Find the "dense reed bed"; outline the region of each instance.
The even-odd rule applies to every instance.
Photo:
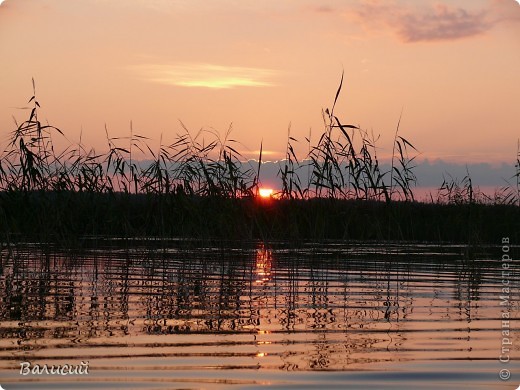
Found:
[[[474,188],[469,174],[461,181],[447,177],[430,204],[415,202],[413,189],[416,183],[414,161],[418,153],[414,145],[400,134],[399,122],[395,131],[390,168],[385,170],[377,158],[378,137],[357,126],[344,123],[334,112],[342,87],[342,78],[331,109],[323,110],[324,130],[315,144],[308,136],[308,155],[300,160],[294,150],[295,138],[288,134],[286,155],[279,168],[280,190],[274,198],[263,200],[257,197],[262,168],[262,145],[257,161],[248,161],[238,152],[237,141],[231,138],[231,126],[223,136],[213,130],[201,130],[193,135],[181,122],[181,131],[171,143],[160,142],[154,148],[151,140],[134,132],[132,125],[128,137],[112,138],[106,128],[107,153],[99,153],[78,142],[58,151],[55,145],[56,137],[65,138],[64,133],[56,127],[41,122],[39,118],[40,105],[34,92],[29,101],[28,118],[16,126],[0,159],[0,224],[1,240],[33,239],[46,241],[75,242],[86,236],[125,236],[314,239],[338,238],[357,239],[444,240],[471,242],[493,242],[502,234],[517,235],[520,198],[520,146],[516,164],[516,176],[493,197],[486,197]],[[144,155],[153,160],[144,163]]]

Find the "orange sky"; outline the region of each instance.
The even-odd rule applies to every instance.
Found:
[[[335,112],[344,120],[381,134],[381,155],[388,154],[397,121],[403,109],[402,133],[420,149],[424,157],[463,162],[513,162],[520,130],[520,6],[513,0],[462,0],[444,1],[414,0],[282,0],[226,0],[220,1],[180,0],[5,0],[0,6],[0,138],[2,146],[13,127],[12,115],[21,120],[25,114],[15,107],[24,106],[32,91],[31,80],[34,76],[44,118],[64,131],[71,142],[77,142],[82,131],[84,144],[105,150],[105,123],[113,137],[128,135],[131,120],[135,131],[158,141],[162,133],[166,143],[181,131],[178,120],[194,131],[206,126],[224,132],[232,121],[234,137],[242,142],[245,157],[253,157],[263,139],[265,159],[277,159],[284,153],[289,122],[293,136],[303,141],[311,127],[315,138],[322,129],[321,109],[331,105],[343,68],[345,72],[344,89]],[[300,155],[307,149],[302,141]]]

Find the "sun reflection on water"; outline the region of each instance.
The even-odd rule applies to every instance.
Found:
[[[255,282],[258,284],[265,284],[271,280],[272,266],[272,250],[266,248],[262,245],[261,247],[257,249],[256,257],[256,261],[255,272],[256,278]]]

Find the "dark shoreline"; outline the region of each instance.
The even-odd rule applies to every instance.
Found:
[[[4,192],[0,193],[0,242],[33,240],[74,245],[83,237],[151,237],[229,240],[337,240],[443,242],[473,245],[500,243],[501,237],[510,237],[511,242],[520,242],[520,208],[514,205],[470,204],[436,204],[413,202],[390,202],[318,198],[304,199],[280,199],[200,197],[181,194],[146,194],[70,192]]]

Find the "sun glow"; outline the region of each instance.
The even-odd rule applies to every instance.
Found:
[[[274,190],[269,188],[260,188],[259,191],[259,196],[263,198],[268,198],[272,196],[274,192]]]
[[[274,70],[259,68],[252,68],[232,66],[225,66],[210,64],[189,63],[187,64],[145,64],[128,67],[128,68],[144,80],[170,85],[185,87],[198,87],[214,89],[229,89],[239,87],[269,87],[275,85],[272,79],[278,73]]]

